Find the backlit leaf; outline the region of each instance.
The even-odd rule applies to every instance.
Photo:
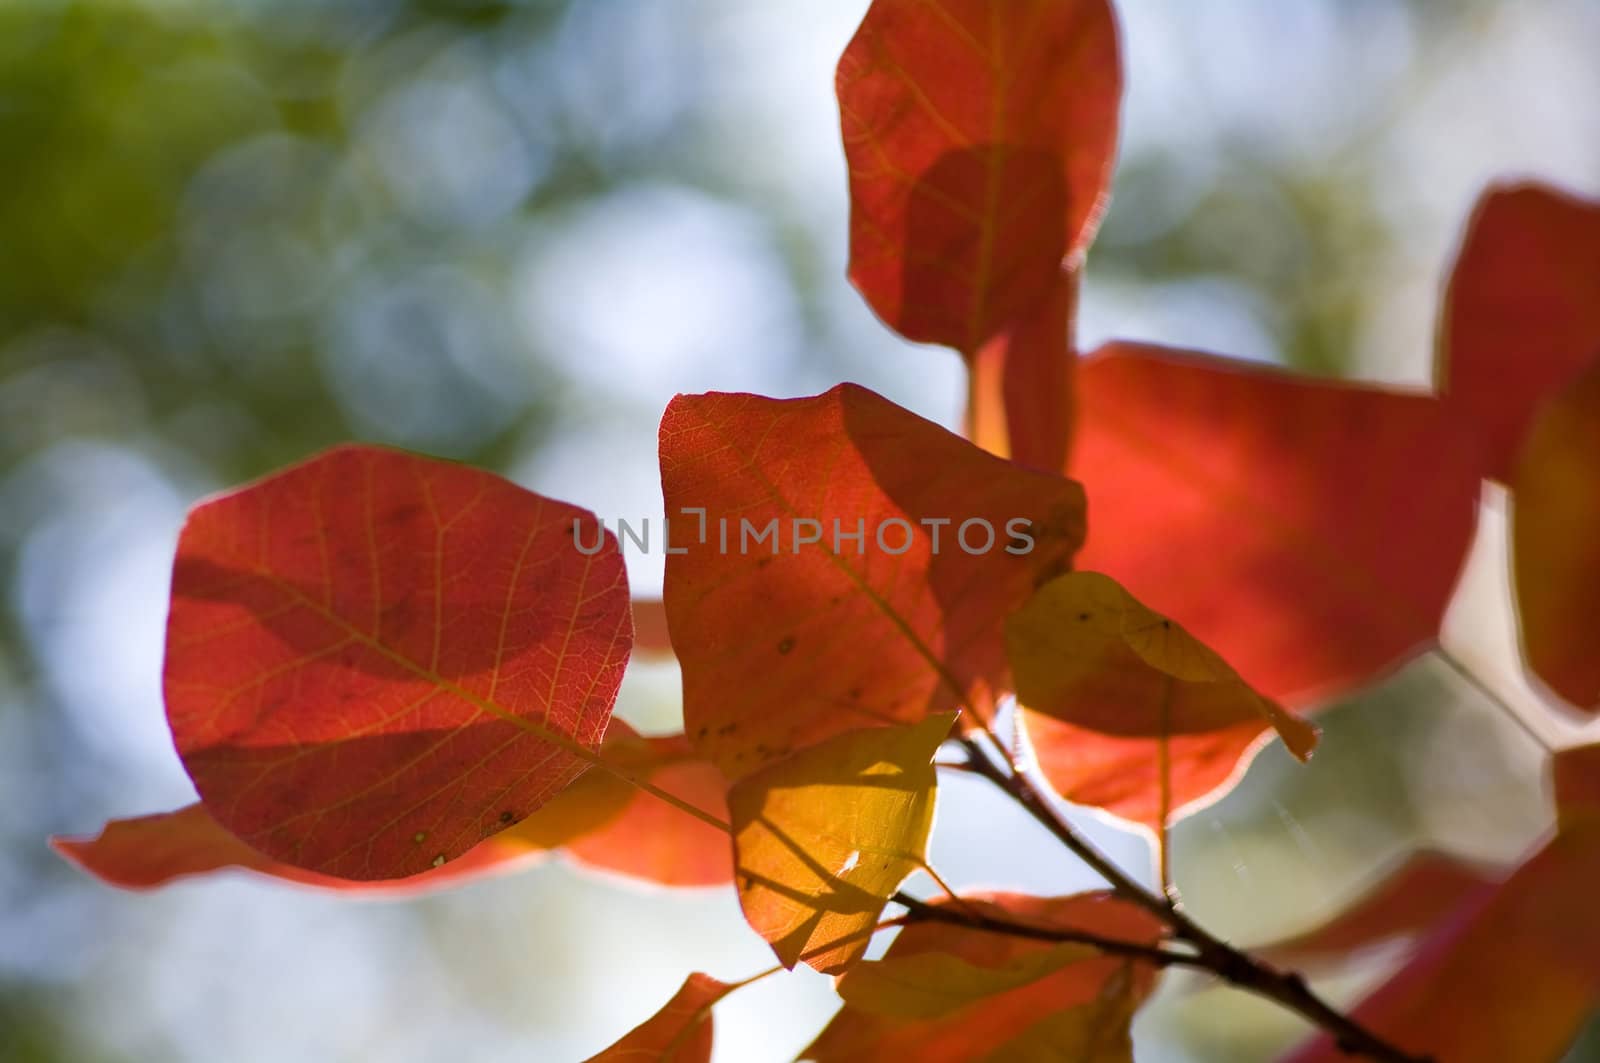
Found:
[[[637,599],[632,600],[634,631],[633,656],[638,657],[671,657],[673,653],[664,605],[661,599]]]
[[[696,973],[690,975],[678,992],[662,1009],[611,1047],[590,1058],[586,1063],[709,1063],[713,1044],[712,1006],[734,988],[705,975]]]
[[[913,721],[963,704],[981,713],[1009,683],[1000,623],[1042,580],[1067,568],[1083,529],[1083,493],[1068,480],[1019,468],[857,386],[844,385],[814,398],[783,400],[728,394],[680,396],[669,406],[661,428],[662,478],[675,553],[666,557],[666,613],[683,672],[685,723],[690,739],[731,778],[843,731]],[[1012,534],[1025,528],[1031,547]]]
[[[1600,353],[1600,202],[1581,199],[1544,185],[1520,184],[1490,188],[1477,204],[1453,272],[1447,296],[1443,341],[1442,386],[1453,408],[1476,428],[1489,447],[1486,474],[1509,481],[1522,443],[1538,408]]]
[[[1068,1059],[1076,1063],[1134,1063],[1131,1027],[1134,1015],[1143,999],[1129,965],[1108,978],[1096,1000],[1059,1011],[1025,1030],[1021,1035],[984,1057],[985,1063],[1054,1063]]]
[[[565,852],[583,865],[669,886],[712,886],[732,881],[732,855],[728,834],[597,768],[586,774],[575,787],[593,775],[607,776],[609,786],[625,791],[625,805],[619,814],[567,842]],[[683,735],[644,739],[647,751],[633,766],[648,782],[723,820],[727,819],[726,781],[714,766],[694,753]],[[610,735],[604,753],[612,760]]]
[[[1065,943],[1052,948],[1012,956],[996,966],[979,966],[951,953],[927,952],[858,964],[839,979],[838,992],[847,1007],[868,1013],[903,1019],[937,1018],[983,999],[1032,983],[1067,965],[1099,955],[1092,947]]]
[[[595,759],[627,657],[632,634],[625,577],[615,540],[584,510],[540,497],[486,472],[385,449],[346,445],[196,507],[182,531],[174,569],[165,672],[167,711],[177,748],[209,812],[229,831],[275,860],[338,877],[363,880],[404,877],[445,863],[545,804]]]
[[[875,0],[839,63],[837,82],[851,191],[851,278],[883,320],[910,339],[947,344],[969,356],[1046,296],[1064,260],[1074,264],[1092,239],[1104,209],[1116,142],[1121,76],[1114,17],[1106,0]]]
[[[1250,688],[1223,660],[1176,623],[1146,608],[1114,581],[1099,573],[1073,572],[1044,585],[1005,625],[1023,724],[1046,776],[1063,797],[1154,826],[1224,782],[1245,750],[1270,726],[1298,759],[1307,759],[1316,741],[1316,729]],[[1158,742],[1165,738],[1169,780],[1163,787]]]
[[[1600,790],[1600,746],[1556,755],[1561,825],[1557,835],[1497,888],[1473,894],[1425,940],[1417,955],[1354,1010],[1357,1019],[1394,1043],[1443,1063],[1557,1063],[1600,1003],[1600,922],[1594,918],[1595,883],[1600,880],[1600,816],[1591,800]],[[1326,1037],[1318,1037],[1292,1056],[1289,1063],[1331,1063],[1346,1058]]]
[[[838,984],[846,1004],[800,1058],[821,1063],[870,1063],[881,1060],[915,1060],[919,1063],[968,1063],[978,1060],[1086,1059],[1094,1063],[1126,1060],[1127,1020],[1153,987],[1157,971],[1097,952],[1077,958],[1060,945],[939,922],[916,922],[902,930],[881,960],[858,964]],[[1100,892],[1048,899],[1001,893],[964,897],[961,902],[984,915],[1148,945],[1158,942],[1162,928],[1147,912]],[[972,998],[939,1015],[912,1016],[903,1012],[941,1010],[924,1004],[946,998],[953,990],[945,977],[958,970],[963,996],[970,989]],[[887,996],[881,983],[885,971],[899,984]],[[1083,1052],[1086,1039],[1100,1054]],[[1092,1033],[1073,1041],[1074,1029]]]
[[[1006,622],[1006,636],[1019,702],[1030,710],[1105,733],[1134,737],[1151,737],[1219,731],[1252,721],[1274,728],[1297,759],[1307,760],[1316,742],[1316,729],[1251,689],[1223,659],[1174,622],[1150,610],[1109,577],[1092,571],[1063,574],[1042,587]]]
[[[152,889],[187,876],[238,868],[305,885],[340,891],[408,895],[452,886],[482,876],[520,869],[545,852],[561,849],[582,864],[665,885],[682,886],[718,884],[732,880],[731,852],[727,835],[646,793],[604,768],[593,767],[530,816],[484,840],[459,859],[404,879],[359,881],[326,875],[274,861],[229,833],[199,803],[174,812],[109,822],[94,838],[53,838],[50,845],[69,861],[110,884],[129,889]],[[614,719],[601,749],[602,758],[719,816],[726,816],[721,777],[710,764],[694,756],[682,737],[642,738]]]
[[[1216,732],[1172,736],[1167,742],[1167,784],[1164,792],[1158,742],[1148,738],[1131,738],[1108,735],[1024,710],[1021,717],[1031,749],[1051,787],[1067,801],[1109,812],[1125,820],[1157,828],[1165,815],[1169,823],[1215,799],[1236,781],[1251,754],[1262,745],[1265,726],[1253,720]]]
[[[1475,526],[1482,459],[1475,443],[1432,396],[1294,376],[1281,370],[1208,355],[1137,344],[1110,344],[1079,367],[1081,418],[1071,466],[1092,500],[1093,522],[1077,567],[1110,573],[1141,599],[1155,601],[1269,698],[1300,706],[1367,682],[1433,642]],[[1426,475],[1419,475],[1415,458],[1427,454]]]
[[[536,860],[544,850],[521,843],[508,832],[486,839],[456,861],[403,879],[355,881],[317,873],[275,861],[245,844],[217,823],[203,805],[197,803],[171,812],[110,821],[95,838],[52,837],[51,846],[72,864],[114,886],[136,890],[152,889],[186,877],[226,870],[246,870],[304,885],[342,891],[398,896],[426,892],[457,885],[472,878],[517,870]]]
[[[907,726],[871,729],[843,734],[745,777],[733,786],[728,795],[734,838],[737,888],[747,922],[771,944],[781,963],[791,968],[802,959],[825,973],[841,970],[861,955],[888,899],[910,873],[922,867],[933,816],[937,776],[930,760],[952,726],[954,714],[944,714]]]
[[[1589,712],[1600,712],[1600,349],[1597,345],[1596,359],[1576,380],[1545,406],[1534,425],[1515,472],[1511,513],[1511,537],[1518,613],[1524,657],[1532,671],[1552,690],[1568,702]]]

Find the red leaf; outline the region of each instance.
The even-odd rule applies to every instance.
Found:
[[[1082,495],[1076,483],[1016,467],[859,387],[844,385],[818,397],[790,400],[723,394],[678,397],[668,408],[661,429],[662,476],[675,554],[667,556],[667,617],[683,670],[686,729],[697,748],[732,778],[843,731],[915,720],[962,703],[981,713],[1007,682],[1001,622],[1044,577],[1065,568],[1082,533]],[[975,554],[962,547],[960,527],[967,521],[986,522],[995,540]],[[1008,521],[1028,522],[1035,543],[1027,553],[1009,554]],[[973,523],[964,541],[976,551],[988,542],[982,524]],[[760,532],[770,524],[778,539],[742,541],[744,527]],[[692,517],[682,516],[698,506],[707,512],[704,542]],[[822,542],[803,543],[814,529]]]
[[[335,890],[390,895],[410,895],[453,886],[474,878],[516,870],[536,860],[541,850],[520,844],[503,834],[486,839],[456,861],[403,879],[355,881],[310,871],[275,861],[245,844],[220,825],[200,803],[171,812],[111,821],[93,838],[52,837],[50,844],[60,855],[86,872],[114,886],[136,890],[154,889],[182,878],[231,869],[245,870],[305,885]]]
[[[1223,659],[1178,625],[1146,608],[1106,575],[1081,570],[1055,578],[1006,621],[1006,632],[1023,727],[1048,778],[1066,800],[1102,808],[1157,829],[1177,811],[1225,783],[1246,751],[1271,728],[1299,761],[1308,759],[1317,741],[1317,729],[1251,689]],[[1167,782],[1163,785],[1159,740],[1166,738]]]
[[[541,806],[594,761],[632,641],[626,581],[616,542],[585,510],[539,497],[483,471],[388,450],[347,445],[195,508],[182,532],[175,565],[165,673],[168,716],[178,750],[209,811],[228,830],[273,859],[330,875],[363,880],[404,877],[446,862]],[[574,542],[575,525],[598,542],[598,552],[586,557]]]
[[[851,190],[851,278],[882,319],[910,339],[951,345],[970,358],[1002,328],[1045,298],[1064,259],[1074,264],[1092,238],[1104,209],[1115,150],[1121,77],[1114,18],[1107,0],[875,0],[839,63],[837,83]]]
[[[1040,767],[1054,790],[1069,802],[1104,810],[1130,822],[1153,826],[1160,824],[1163,802],[1157,742],[1150,738],[1132,738],[1107,735],[1026,710],[1021,718]],[[1206,734],[1174,735],[1168,739],[1170,822],[1221,796],[1244,770],[1248,756],[1265,743],[1269,728],[1264,722],[1253,721]]]
[[[1565,701],[1590,712],[1600,712],[1600,653],[1596,653],[1596,632],[1600,630],[1600,362],[1598,358],[1570,385],[1545,406],[1534,425],[1515,473],[1511,523],[1514,574],[1523,653],[1531,670]]]
[[[402,894],[425,892],[522,867],[536,854],[561,848],[582,864],[665,885],[692,886],[726,883],[733,877],[729,836],[640,790],[611,772],[596,766],[531,815],[481,842],[459,859],[403,879],[360,881],[322,874],[272,860],[229,833],[199,804],[170,813],[110,822],[95,838],[53,838],[50,845],[72,863],[112,885],[132,889],[150,889],[184,877],[235,868],[332,890]],[[601,750],[606,761],[726,819],[725,784],[712,765],[693,756],[684,737],[642,738],[620,721],[613,721]]]
[[[1426,940],[1416,957],[1358,1006],[1354,1017],[1392,1042],[1442,1063],[1496,1063],[1559,1059],[1600,1002],[1600,922],[1594,918],[1594,884],[1600,877],[1600,815],[1593,800],[1600,788],[1600,745],[1558,753],[1555,760],[1560,825],[1557,835],[1497,888],[1473,892]],[[1330,1063],[1347,1058],[1325,1037],[1318,1037],[1291,1056],[1289,1063]]]
[[[1275,700],[1299,706],[1365,682],[1433,641],[1474,529],[1481,463],[1471,438],[1435,398],[1364,386],[1300,379],[1281,371],[1202,354],[1131,344],[1111,344],[1083,362],[1077,374],[1081,413],[1071,466],[1092,500],[1094,519],[1078,566],[1108,573],[1226,659],[1249,685]],[[1027,722],[1042,769],[1063,797],[1148,824],[1159,817],[1159,779],[1152,741],[1107,736],[1030,714]],[[1228,783],[1259,739],[1261,726],[1248,724],[1215,733],[1171,738],[1172,805],[1192,807]],[[1412,459],[1429,454],[1428,474],[1419,478]]]
[[[1127,960],[1103,955],[1074,962],[1025,985],[994,994],[937,1018],[913,1018],[880,1014],[845,1006],[799,1058],[824,1063],[864,1063],[881,1060],[915,1060],[919,1063],[966,1063],[973,1060],[1007,1058],[993,1053],[1048,1018],[1070,1008],[1094,1002],[1110,980],[1127,967]],[[1072,929],[1141,944],[1154,944],[1162,934],[1159,925],[1144,911],[1100,892],[1049,899],[997,892],[964,897],[963,902],[984,914],[1060,929]],[[1001,968],[1023,957],[1054,948],[1050,943],[976,930],[945,923],[921,922],[904,928],[884,955],[887,960],[946,953],[981,968]],[[1137,964],[1132,968],[1136,995],[1141,998],[1151,990],[1157,972]]]
[[[1594,884],[1600,873],[1600,828],[1593,825],[1560,835],[1513,874],[1503,886],[1459,910],[1425,942],[1418,956],[1356,1009],[1356,1019],[1394,1043],[1443,1063],[1504,1063],[1509,1060],[1558,1060],[1600,1001],[1600,923],[1593,918]],[[1292,1063],[1331,1063],[1349,1058],[1321,1037],[1291,1056]]]
[[[1078,567],[1104,571],[1222,655],[1253,687],[1280,701],[1303,704],[1367,681],[1433,641],[1475,526],[1481,464],[1476,450],[1433,397],[1297,377],[1277,370],[1211,356],[1136,344],[1111,344],[1086,361],[1078,375],[1083,413],[1072,467],[1093,501],[1093,521]],[[1426,475],[1417,474],[1416,455],[1428,455]]]
[[[1040,587],[1028,602],[1006,621],[1006,637],[1019,705],[1106,734],[1148,738],[1222,731],[1246,721],[1272,726],[1297,760],[1306,761],[1317,743],[1317,730],[1250,688],[1223,659],[1176,623],[1146,608],[1114,580],[1102,573],[1080,571],[1063,574]]]
[[[662,1009],[611,1047],[592,1057],[585,1063],[709,1063],[713,1044],[712,1006],[735,988],[699,973],[690,975],[678,992]]]
[[[1453,273],[1447,298],[1444,338],[1445,391],[1453,408],[1476,427],[1488,446],[1487,474],[1505,481],[1512,476],[1516,456],[1536,412],[1548,396],[1568,382],[1600,352],[1600,202],[1582,200],[1545,186],[1527,184],[1491,188],[1477,205]]]

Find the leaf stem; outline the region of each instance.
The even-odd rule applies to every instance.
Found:
[[[1002,747],[998,748],[1004,767],[996,763],[970,734],[960,739],[969,754],[969,769],[984,776],[1012,798],[1111,886],[1116,895],[1149,911],[1170,929],[1173,938],[1195,950],[1191,959],[1163,961],[1205,969],[1228,984],[1281,1004],[1331,1034],[1339,1048],[1349,1055],[1363,1055],[1380,1063],[1434,1063],[1429,1057],[1410,1054],[1388,1042],[1319,998],[1299,973],[1283,971],[1224,942],[1192,921],[1179,905],[1137,883],[1061,816],[1045,793]]]

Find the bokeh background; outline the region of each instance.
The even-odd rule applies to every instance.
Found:
[[[182,513],[195,498],[343,439],[375,440],[477,462],[616,518],[659,515],[653,438],[660,410],[674,392],[716,389],[806,395],[851,378],[943,423],[955,423],[962,387],[955,355],[897,341],[845,283],[846,196],[831,71],[865,0],[14,0],[0,9],[0,1061],[581,1060],[654,1011],[691,969],[737,978],[771,963],[727,892],[661,892],[547,863],[527,873],[408,903],[355,902],[230,875],[132,896],[78,877],[43,846],[49,832],[92,832],[106,818],[178,807],[192,796],[164,729],[158,675],[168,564]],[[1591,0],[1121,0],[1129,88],[1115,202],[1091,260],[1082,327],[1087,344],[1115,335],[1194,345],[1327,374],[1417,384],[1429,381],[1440,284],[1471,202],[1489,179],[1530,174],[1600,194],[1600,7]],[[1248,943],[1315,922],[1420,843],[1482,858],[1512,858],[1549,821],[1532,738],[1436,662],[1421,661],[1326,716],[1326,746],[1307,769],[1269,749],[1232,795],[1177,830],[1178,880],[1200,918]],[[959,778],[946,788],[934,860],[955,883],[1068,892],[1092,881],[1022,818]],[[1172,979],[1136,1027],[1144,1061],[1265,1059],[1302,1031],[1292,1018],[1194,981]],[[827,979],[803,974],[764,982],[718,1008],[720,1062],[791,1059],[836,1005]],[[1521,706],[1506,620],[1494,498],[1450,632],[1458,652]],[[620,712],[650,727],[670,728],[678,706],[672,666],[630,671]],[[1365,956],[1327,985],[1338,996],[1357,992],[1393,957]],[[1142,841],[1091,825],[1129,867],[1148,864]],[[659,589],[661,557],[631,557],[635,588]],[[1600,1059],[1594,1038],[1571,1058]]]

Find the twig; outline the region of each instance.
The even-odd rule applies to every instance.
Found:
[[[1201,957],[1193,953],[1171,951],[1160,947],[1106,937],[1079,930],[1017,922],[987,915],[969,907],[942,906],[930,904],[899,891],[890,900],[908,909],[905,921],[908,925],[920,922],[943,922],[976,930],[1057,943],[1083,944],[1108,954],[1127,957],[1159,967],[1178,966],[1204,966]]]
[[[1194,948],[1193,957],[1182,961],[1185,965],[1204,969],[1231,985],[1279,1003],[1331,1034],[1340,1050],[1384,1063],[1435,1063],[1430,1057],[1410,1054],[1389,1043],[1318,997],[1299,974],[1282,970],[1237,949],[1200,927],[1177,905],[1133,880],[1056,811],[1049,799],[1020,766],[998,747],[1006,767],[999,766],[970,734],[961,740],[969,755],[968,769],[985,777],[1010,796],[1112,887],[1114,894],[1149,911],[1171,930],[1173,939]]]

